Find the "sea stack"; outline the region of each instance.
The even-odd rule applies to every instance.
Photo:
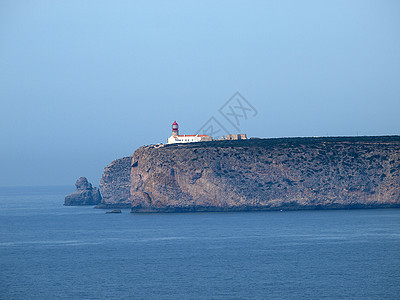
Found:
[[[64,205],[69,206],[92,205],[96,205],[100,203],[102,198],[101,197],[99,189],[96,187],[92,187],[92,184],[88,182],[87,177],[80,177],[75,184],[77,190],[73,193],[70,194],[65,197],[65,201]]]

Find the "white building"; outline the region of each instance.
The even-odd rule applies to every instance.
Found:
[[[168,138],[167,144],[178,143],[187,143],[205,141],[211,141],[212,139],[210,136],[206,135],[198,135],[200,134],[194,135],[179,135],[179,127],[176,121],[172,124],[172,136]]]

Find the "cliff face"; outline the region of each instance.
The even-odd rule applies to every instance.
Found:
[[[339,138],[306,138],[260,139],[237,141],[222,141],[142,147],[134,152],[130,166],[130,171],[125,170],[121,175],[131,177],[124,181],[124,196],[114,194],[115,200],[120,199],[121,204],[132,203],[132,212],[205,211],[232,211],[253,210],[355,208],[371,207],[400,207],[400,137],[341,137]],[[118,180],[119,175],[112,173],[111,164],[106,177]],[[106,198],[103,189],[110,189],[102,178],[102,198]],[[129,196],[126,196],[126,187],[130,188]]]
[[[130,188],[130,176],[132,156],[129,157],[125,157],[114,161],[104,169],[104,172],[101,179],[100,184],[101,193],[103,197],[101,203],[96,208],[127,208],[131,207],[131,203],[129,198]]]

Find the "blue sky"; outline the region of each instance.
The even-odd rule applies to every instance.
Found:
[[[0,1],[0,186],[21,185],[72,185],[79,176],[86,176],[94,185],[98,185],[104,167],[115,159],[130,155],[141,145],[165,142],[170,133],[171,123],[177,119],[182,133],[194,133],[213,115],[226,127],[230,126],[217,110],[236,92],[240,92],[257,111],[257,115],[241,122],[240,130],[249,136],[266,137],[299,136],[379,135],[400,134],[400,1],[148,1]]]

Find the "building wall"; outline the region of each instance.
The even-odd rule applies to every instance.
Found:
[[[246,134],[229,134],[224,137],[223,138],[223,139],[228,140],[242,140],[247,139],[247,138]]]
[[[186,143],[195,142],[199,142],[203,139],[200,137],[177,137],[177,138],[170,136],[172,137],[168,138],[168,143]]]

